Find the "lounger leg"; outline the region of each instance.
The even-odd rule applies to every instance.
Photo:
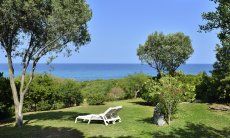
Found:
[[[103,117],[103,120],[106,126],[109,124],[107,123],[105,117]]]
[[[92,119],[89,119],[88,124],[90,124],[91,120]]]
[[[121,122],[121,118],[119,117],[118,121]]]
[[[75,123],[77,123],[77,118],[76,116]]]

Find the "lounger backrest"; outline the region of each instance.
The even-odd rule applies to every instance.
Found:
[[[118,112],[122,109],[121,105],[120,107],[117,107],[115,111],[110,115],[113,117],[117,117],[118,116]]]
[[[105,111],[104,114],[106,117],[106,118],[110,118],[118,116],[117,115],[118,111],[122,109],[122,106],[118,106],[116,107],[110,108]]]

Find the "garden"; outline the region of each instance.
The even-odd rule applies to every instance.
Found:
[[[119,138],[126,137],[186,137],[190,138],[199,137],[230,137],[230,36],[229,28],[230,4],[228,0],[213,0],[217,6],[216,11],[203,13],[202,17],[207,23],[199,26],[199,32],[205,32],[216,30],[220,31],[217,35],[220,43],[216,45],[216,61],[211,72],[201,72],[197,74],[186,74],[178,70],[192,55],[194,51],[190,37],[183,32],[165,33],[156,31],[148,35],[146,41],[138,46],[136,54],[142,64],[148,65],[152,69],[156,71],[156,75],[143,73],[127,74],[124,78],[80,81],[74,79],[60,78],[49,73],[37,73],[36,70],[40,60],[45,57],[49,65],[62,52],[66,57],[71,56],[72,51],[78,52],[80,47],[87,44],[91,40],[87,24],[92,19],[92,11],[85,0],[55,1],[57,0],[45,1],[40,0],[36,1],[31,0],[25,1],[0,1],[0,49],[2,50],[7,61],[8,69],[8,73],[6,77],[5,72],[0,72],[0,137],[96,137],[100,138],[107,137],[115,137]],[[122,121],[118,123],[114,121],[107,126],[105,118],[108,114],[99,114],[115,106],[123,107],[118,114]],[[90,114],[94,114],[90,116],[91,125],[80,121],[74,122],[76,117]],[[110,114],[109,119],[117,117],[116,111],[106,112]],[[91,119],[98,114],[106,125],[100,121]],[[14,61],[19,58],[21,62],[18,71]],[[15,70],[19,72],[19,76],[15,74]]]

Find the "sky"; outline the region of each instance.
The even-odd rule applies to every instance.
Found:
[[[199,26],[206,23],[202,20],[201,15],[203,12],[214,11],[216,5],[208,0],[86,0],[92,10],[93,14],[92,20],[88,23],[91,36],[91,43],[81,47],[79,53],[73,53],[71,57],[67,58],[60,55],[56,60],[55,58],[54,63],[140,63],[136,53],[138,46],[146,41],[148,35],[156,31],[166,34],[169,33],[182,32],[191,37],[194,52],[193,54],[186,63],[191,64],[213,64],[215,61],[215,45],[219,42],[216,35],[218,33],[215,31],[207,33],[198,33]],[[1,51],[0,54],[0,63],[6,63],[6,59]],[[47,59],[43,58],[39,63],[45,63]],[[14,62],[21,62],[17,58]]]

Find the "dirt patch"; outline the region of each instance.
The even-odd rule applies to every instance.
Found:
[[[209,109],[214,110],[226,111],[230,111],[230,106],[219,104],[213,104],[209,106]]]

